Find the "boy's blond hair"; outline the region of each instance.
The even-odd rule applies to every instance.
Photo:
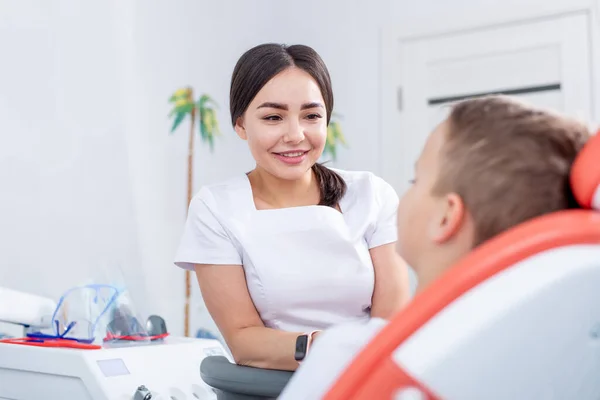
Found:
[[[500,95],[462,101],[454,106],[447,121],[446,139],[442,151],[441,171],[434,189],[434,194],[457,193],[462,199],[475,224],[475,246],[508,229],[531,218],[558,210],[577,207],[570,189],[569,174],[571,166],[577,154],[591,135],[587,125],[563,115],[531,106],[511,98]]]

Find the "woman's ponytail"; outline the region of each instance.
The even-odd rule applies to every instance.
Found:
[[[315,163],[312,168],[318,182],[320,191],[320,200],[319,205],[327,206],[335,208],[338,206],[347,189],[347,185],[341,176],[337,173],[319,163]]]

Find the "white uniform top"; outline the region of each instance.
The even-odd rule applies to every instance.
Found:
[[[350,172],[335,169],[347,183],[347,191],[340,203],[341,212],[331,207],[317,205],[278,209],[256,210],[248,177],[244,174],[228,181],[203,187],[192,200],[182,238],[176,254],[175,265],[192,270],[194,264],[243,265],[250,295],[266,327],[288,331],[304,332],[353,321],[369,320],[374,284],[374,272],[369,249],[397,241],[396,215],[399,198],[392,187],[380,178],[369,172]]]

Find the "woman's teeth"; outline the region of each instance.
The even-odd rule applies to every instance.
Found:
[[[288,157],[296,157],[301,156],[305,153],[303,152],[296,152],[292,153],[280,153],[281,156]]]

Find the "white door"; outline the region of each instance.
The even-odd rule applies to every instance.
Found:
[[[389,91],[398,90],[398,104],[384,104],[382,160],[382,176],[393,185],[400,195],[406,190],[413,173],[413,166],[430,131],[445,117],[452,102],[463,98],[492,93],[512,94],[529,100],[537,104],[554,108],[588,119],[592,118],[592,100],[591,63],[588,15],[582,12],[551,19],[502,25],[424,38],[397,40],[393,56],[389,58],[387,81],[382,82],[382,91],[388,91],[387,103],[393,98]]]

